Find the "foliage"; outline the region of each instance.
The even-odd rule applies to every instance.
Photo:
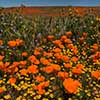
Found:
[[[69,12],[69,16],[60,16],[56,17],[46,16],[38,16],[26,17],[19,14],[21,13],[11,14],[1,14],[0,17],[0,100],[4,99],[13,100],[99,100],[100,98],[100,31],[100,19],[94,15],[89,14],[82,17]]]

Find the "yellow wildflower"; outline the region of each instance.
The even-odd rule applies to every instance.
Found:
[[[63,100],[60,96],[58,99],[59,100]]]
[[[41,100],[50,100],[48,98],[44,98]]]
[[[52,98],[54,98],[54,94],[51,93],[49,96]]]
[[[4,96],[5,99],[10,99],[12,97],[9,95],[10,94]]]

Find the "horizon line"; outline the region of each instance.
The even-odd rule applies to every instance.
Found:
[[[67,6],[63,5],[65,6],[61,5],[53,5],[47,6],[41,5],[37,6],[39,5],[35,6],[22,5],[24,4],[16,6],[3,6],[5,7],[0,6],[0,8],[10,8],[23,7],[100,7],[100,6],[90,6],[84,5],[86,6],[81,5],[83,6],[79,5],[74,5],[76,6],[72,5],[65,5]]]

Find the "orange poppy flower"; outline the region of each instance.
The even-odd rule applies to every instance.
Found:
[[[64,42],[67,43],[72,43],[72,41],[71,40],[67,38]]]
[[[63,56],[59,53],[56,53],[53,55],[57,58],[55,59],[61,59],[62,57]]]
[[[52,57],[54,55],[51,53],[47,53],[47,54],[48,57]]]
[[[22,54],[21,54],[23,57],[27,57],[28,55],[28,53],[26,52],[22,52]]]
[[[41,47],[37,47],[36,50],[39,51],[43,50],[43,48]]]
[[[36,59],[34,63],[34,64],[38,65],[40,63],[38,59]]]
[[[46,82],[41,82],[40,84],[33,86],[33,89],[38,91],[38,93],[41,94],[41,92],[40,90],[45,90],[43,89],[49,86],[49,82],[45,81]],[[43,93],[44,93],[44,92],[43,91]],[[40,93],[39,93],[39,92],[40,92]]]
[[[83,69],[84,67],[85,66],[81,64],[77,64],[76,67],[79,69]]]
[[[1,62],[4,58],[4,56],[0,55],[0,60]]]
[[[7,67],[10,65],[10,62],[5,62],[4,66]]]
[[[26,75],[27,74],[27,70],[25,69],[21,69],[20,71],[21,75]]]
[[[59,48],[63,49],[64,47],[65,46],[61,44],[60,43]]]
[[[61,49],[59,48],[55,48],[54,51],[56,53],[60,53],[61,51]]]
[[[16,45],[16,41],[15,41],[11,40],[13,41],[8,41],[9,48],[10,47],[15,47]]]
[[[71,50],[72,49],[74,48],[73,44],[67,44],[67,48]]]
[[[36,92],[40,95],[41,95],[45,93],[46,91],[44,89],[40,89]]]
[[[53,53],[49,53],[44,51],[43,54],[43,56],[52,57],[53,55]]]
[[[16,41],[16,45],[19,46],[23,44],[23,40],[19,39],[14,40]]]
[[[50,41],[54,40],[54,35],[48,35],[47,39]]]
[[[96,58],[99,58],[100,56],[100,52],[98,50],[95,55]]]
[[[13,64],[11,64],[15,67],[16,67],[21,63],[17,62],[13,62]]]
[[[55,70],[50,66],[46,66],[48,67],[42,68],[42,72],[43,71],[49,74],[53,72]]]
[[[44,83],[44,87],[48,87],[50,84],[50,82],[46,81]]]
[[[71,93],[76,93],[79,86],[80,88],[81,84],[78,80],[74,80],[71,78],[67,78],[69,79],[65,79],[63,83],[64,88],[66,89],[68,93],[73,94]]]
[[[12,66],[10,66],[8,70],[10,74],[13,74],[18,71],[18,67]]]
[[[71,36],[72,34],[72,32],[70,31],[68,32],[66,32],[67,37],[68,36]]]
[[[2,45],[3,44],[3,40],[0,40],[0,45]]]
[[[0,93],[3,93],[4,91],[4,90],[1,86],[0,88]]]
[[[59,73],[57,74],[59,78],[60,76],[63,80],[68,77],[68,73],[66,72],[64,72],[60,71],[61,72],[57,72]]]
[[[38,67],[35,65],[30,65],[28,68],[28,72],[31,73],[36,74],[38,71]]]
[[[41,59],[40,57],[40,61],[43,65],[47,65],[51,63],[46,59],[42,57]]]
[[[34,85],[33,88],[34,90],[38,90],[38,85]]]
[[[50,66],[52,67],[54,71],[60,71],[61,67],[57,64],[51,64]]]
[[[40,52],[38,50],[34,50],[34,54],[35,56],[40,55]]]
[[[94,50],[92,51],[97,51],[99,47],[98,48],[98,44],[93,44],[92,49]]]
[[[12,85],[12,83],[16,83],[16,78],[13,77],[8,80]]]
[[[60,40],[64,42],[67,38],[64,34],[63,37],[62,35]]]
[[[71,68],[72,67],[71,64],[67,63],[65,63],[64,66],[66,68]]]
[[[35,77],[36,81],[41,82],[42,82],[46,79],[45,78],[44,76],[39,76]]]
[[[1,60],[0,62],[0,69],[3,69],[4,68],[4,64]]]
[[[34,54],[35,56],[40,55],[40,51],[44,48],[39,47],[34,50]]]
[[[68,62],[69,61],[69,57],[65,55],[63,55],[62,58],[63,61]]]
[[[59,40],[56,40],[52,42],[56,45],[61,45],[63,43]]]
[[[74,56],[71,58],[72,63],[73,62],[77,62],[78,60],[78,58]]]
[[[5,72],[12,74],[11,70],[9,69],[11,68],[5,68],[4,71]]]
[[[60,71],[61,67],[57,64],[51,64],[46,67],[42,68],[42,72],[43,71],[49,74],[56,71]]]
[[[99,77],[100,79],[100,71],[96,70],[97,71],[92,71],[91,74],[92,76],[98,79]]]
[[[75,67],[72,71],[72,73],[78,75],[82,74],[82,69],[76,68]]]
[[[43,71],[49,74],[56,71],[60,71],[61,67],[57,64],[51,64],[49,65],[41,70],[43,70]]]
[[[25,66],[27,63],[27,61],[21,61],[19,62],[21,66]]]
[[[36,58],[34,55],[31,55],[29,58],[30,61],[33,62],[37,59]]]
[[[76,55],[78,53],[78,49],[77,48],[73,48],[72,52],[74,52],[72,53]]]
[[[35,64],[39,64],[40,63],[38,59],[33,55],[29,57],[30,62]]]
[[[18,66],[17,68],[16,66],[13,72],[18,72],[19,68],[18,70]]]
[[[38,85],[40,89],[41,88],[45,88],[49,86],[49,82],[45,81],[43,82],[42,82]]]

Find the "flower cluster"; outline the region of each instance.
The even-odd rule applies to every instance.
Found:
[[[6,40],[4,36],[0,37],[0,47],[5,47],[0,49],[0,100],[99,100],[100,98],[100,46],[100,42],[96,34],[92,34],[92,35],[87,32],[83,31],[84,32],[78,32],[77,34],[71,31],[68,31],[62,34],[46,34],[48,35],[41,37],[42,36],[37,36],[34,38],[38,40],[39,45],[35,44],[30,40],[30,44],[29,43],[26,47],[26,43],[29,38],[22,37],[20,36],[13,39],[10,39]],[[92,36],[92,43],[90,43],[90,40]],[[36,45],[34,46],[29,46],[29,45]],[[41,39],[40,41],[39,43],[39,39]]]

